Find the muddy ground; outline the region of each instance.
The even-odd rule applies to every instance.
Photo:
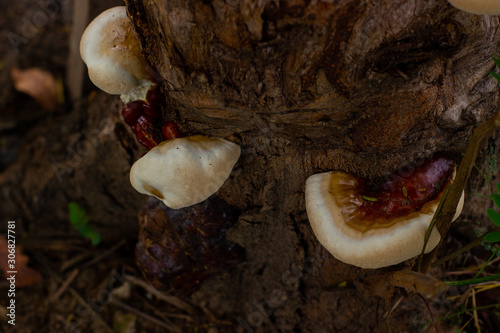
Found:
[[[277,256],[306,258],[298,264],[261,268],[261,275],[234,280],[269,252],[256,250],[261,239],[272,239],[275,235],[263,234],[257,223],[241,219],[227,232],[228,238],[243,247],[253,248],[242,263],[208,280],[190,297],[176,297],[157,291],[146,283],[133,258],[139,229],[138,214],[148,199],[134,191],[127,180],[130,165],[145,152],[137,143],[119,115],[120,98],[102,93],[86,79],[81,98],[73,99],[68,92],[68,48],[73,20],[73,1],[48,2],[29,0],[11,2],[0,0],[0,127],[0,233],[7,233],[7,221],[16,220],[16,242],[29,259],[29,266],[42,274],[42,280],[29,286],[16,288],[16,306],[15,327],[7,323],[8,285],[5,279],[0,284],[0,330],[7,332],[233,332],[238,330],[252,332],[454,332],[458,329],[469,332],[477,331],[476,322],[483,332],[494,332],[500,325],[500,296],[498,288],[476,293],[473,299],[470,286],[449,287],[443,294],[427,299],[402,289],[379,291],[373,281],[374,271],[359,269],[336,261],[317,243],[307,243],[309,257],[294,252]],[[439,256],[458,250],[492,227],[485,213],[491,202],[482,198],[500,178],[499,168],[493,170],[490,183],[483,176],[488,173],[488,158],[500,157],[498,133],[484,149],[470,180],[463,215],[451,229]],[[52,74],[60,86],[57,108],[45,110],[30,96],[15,89],[11,74],[13,67],[24,69],[37,67]],[[472,278],[477,270],[492,254],[491,248],[479,245],[430,271],[435,278],[445,281]],[[83,206],[91,224],[102,236],[101,244],[93,247],[69,222],[68,205],[71,201]],[[294,226],[268,227],[264,230],[279,232],[287,228],[295,228],[294,232],[311,235],[308,224],[298,223]],[[121,1],[103,1],[90,7],[94,14]],[[488,274],[499,273],[499,261],[495,261],[484,270]],[[473,304],[486,310],[472,312]]]

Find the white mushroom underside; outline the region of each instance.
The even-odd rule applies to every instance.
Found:
[[[422,213],[410,220],[395,224],[389,227],[370,229],[364,232],[352,228],[344,222],[341,210],[329,192],[333,172],[327,172],[309,177],[306,184],[306,210],[312,228],[319,242],[336,258],[346,263],[363,268],[379,268],[394,265],[419,255],[423,247],[424,237],[439,203],[437,203],[431,209],[429,214]],[[436,247],[440,239],[439,232],[434,227],[425,250],[426,254]],[[458,217],[462,209],[464,197],[463,193],[454,220]]]
[[[476,14],[496,15],[500,15],[500,0],[448,0],[452,5],[464,11]]]
[[[231,142],[220,138],[201,136],[195,136],[175,139],[163,142],[133,164],[131,169],[130,178],[132,185],[138,192],[154,196],[163,201],[168,207],[177,209],[193,205],[202,201],[218,191],[230,174],[234,165],[240,156],[240,146]]]

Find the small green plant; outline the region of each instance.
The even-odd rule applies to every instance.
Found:
[[[492,208],[488,208],[487,213],[488,216],[492,223],[499,227],[500,227],[500,213],[495,210]],[[484,240],[487,242],[500,242],[500,232],[491,232],[486,235],[485,234]],[[500,183],[499,181],[496,185],[497,189],[498,192],[492,194],[492,199],[496,207],[500,209]]]
[[[488,196],[479,193],[475,193],[476,196],[489,200],[493,200],[492,193],[493,193],[492,184],[493,178],[498,167],[498,158],[495,154],[494,149],[491,145],[490,147],[489,156],[486,156],[485,160],[486,164],[486,170],[484,173],[475,163],[474,166],[485,180],[488,185]]]
[[[461,303],[460,310],[450,315],[437,319],[440,320],[447,320],[458,317],[462,323],[463,315],[468,314],[472,317],[466,321],[464,325],[455,331],[463,333],[473,320],[474,322],[474,327],[480,331],[480,326],[476,312],[488,309],[491,313],[492,307],[495,314],[500,307],[500,303],[483,306],[476,306],[475,295],[481,292],[485,292],[499,287],[500,274],[483,274],[485,269],[500,252],[499,241],[500,243],[500,213],[493,208],[487,208],[487,216],[494,225],[494,229],[484,235],[478,237],[478,239],[440,260],[436,264],[440,264],[468,250],[477,245],[481,244],[492,253],[487,261],[483,263],[473,278],[465,280],[453,281],[442,281],[449,286],[464,286],[468,285],[467,294],[459,297],[462,299],[466,296],[465,301]],[[498,159],[494,153],[494,148],[490,147],[489,154],[486,158],[486,170],[484,172],[474,165],[488,184],[488,196],[480,194],[475,194],[482,198],[493,201],[497,209],[500,209],[500,181],[496,185],[496,193],[493,189],[493,179],[495,174],[498,169]],[[500,69],[500,57],[495,55],[492,58],[497,68]],[[497,80],[500,86],[500,74],[492,71],[490,75]],[[498,122],[488,130],[491,133],[499,129]],[[466,305],[470,296],[472,299],[472,307]],[[499,111],[497,111],[494,117],[498,117]],[[476,152],[481,148],[476,147]],[[469,159],[469,163],[474,162]],[[474,315],[470,315],[471,311]]]
[[[482,265],[476,275],[472,279],[460,281],[449,281],[444,283],[451,285],[467,285],[480,283],[485,282],[496,281],[500,278],[500,274],[493,275],[481,278],[479,277],[483,271],[488,265],[496,256],[500,255],[500,248],[495,244],[492,245],[483,243],[486,249],[492,252],[492,254],[488,260]],[[491,222],[497,227],[496,230],[500,227],[500,213],[492,208],[487,208],[487,214]],[[486,234],[482,237],[483,241],[489,243],[496,243],[500,242],[500,232],[494,231]],[[491,198],[494,203],[496,207],[500,209],[500,182],[496,183],[497,193],[492,193]]]
[[[496,282],[500,280],[500,274],[487,275],[482,277],[480,277],[483,271],[496,256],[500,254],[500,247],[496,244],[485,244],[484,242],[491,243],[496,243],[500,242],[500,232],[498,232],[500,225],[500,213],[492,208],[487,208],[487,214],[492,223],[496,226],[495,231],[488,233],[481,237],[484,245],[489,250],[493,253],[491,255],[488,259],[479,269],[473,278],[467,280],[451,281],[444,281],[444,283],[450,286],[464,286],[468,285],[470,290],[474,291],[470,297],[475,298],[474,294],[490,290],[499,286]],[[489,305],[486,307],[477,307],[473,301],[473,307],[469,308],[464,304],[461,305],[461,310],[450,316],[457,316],[460,318],[467,313],[485,310],[490,307],[496,308],[500,307],[500,303]],[[496,185],[497,193],[490,193],[491,200],[493,201],[495,206],[500,210],[500,181]],[[473,316],[456,332],[465,332],[464,330],[472,321],[477,316]],[[449,317],[444,317],[439,319],[449,319]],[[475,325],[479,325],[476,320],[475,321]],[[493,175],[492,171],[487,173]]]
[[[500,74],[492,71],[488,73],[497,80],[500,86]],[[495,63],[498,69],[499,68],[500,70],[500,57],[496,56],[493,56],[492,59]]]
[[[75,202],[71,202],[68,204],[70,219],[70,221],[74,228],[79,231],[80,234],[85,238],[90,240],[92,245],[96,246],[100,243],[101,239],[101,234],[95,231],[88,223],[88,219],[85,209]]]

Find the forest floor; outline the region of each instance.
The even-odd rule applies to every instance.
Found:
[[[7,297],[10,287],[6,279],[0,280],[0,332],[235,332],[238,326],[248,332],[299,332],[301,326],[289,327],[275,322],[272,312],[263,312],[265,324],[255,325],[240,313],[216,313],[206,305],[210,302],[197,296],[178,298],[157,291],[144,280],[134,261],[138,229],[137,215],[146,198],[141,203],[123,210],[128,219],[117,218],[118,222],[109,228],[98,228],[103,241],[94,247],[71,226],[67,200],[62,200],[60,211],[27,217],[32,207],[2,207],[0,233],[7,236],[7,220],[15,220],[18,268],[26,271],[19,278],[14,297]],[[10,1],[0,0],[2,15],[0,22],[0,110],[0,182],[2,192],[17,193],[12,184],[6,182],[14,166],[22,164],[31,172],[22,175],[19,185],[22,190],[37,188],[37,181],[45,181],[36,170],[26,166],[31,161],[25,156],[33,156],[33,161],[38,163],[35,141],[44,139],[47,132],[57,131],[58,124],[79,123],[82,112],[95,109],[105,109],[118,102],[118,98],[95,92],[89,83],[80,100],[71,100],[67,91],[66,73],[69,53],[68,44],[73,16],[70,6],[52,7],[53,17],[35,0]],[[441,294],[429,299],[398,289],[392,294],[382,290],[377,297],[366,283],[372,274],[356,270],[351,279],[323,289],[315,303],[318,309],[344,306],[343,317],[337,319],[336,326],[325,326],[321,330],[302,329],[313,332],[440,332],[473,331],[493,332],[500,327],[500,291],[499,282],[449,287]],[[463,217],[453,226],[440,254],[445,255],[464,246],[489,227],[485,212],[490,203],[476,194],[487,194],[489,184],[498,179],[499,173],[494,169],[489,182],[475,169],[468,192],[473,195],[466,205]],[[492,248],[479,245],[431,271],[439,280],[471,279],[492,255]],[[12,72],[15,67],[21,70],[37,68],[51,75],[39,77],[40,71],[27,73],[28,86],[43,87],[42,93],[27,93],[16,87]],[[322,327],[321,320],[330,321],[312,307],[309,313],[280,313],[281,317],[317,317],[316,327]],[[42,202],[61,199],[56,196],[57,186],[51,185],[53,190],[48,194],[42,191],[37,194]],[[486,266],[483,274],[498,274],[500,260],[498,256]],[[10,325],[7,306],[10,299],[15,299],[15,326]],[[477,164],[486,174],[491,163],[484,157]],[[118,1],[103,1],[99,6],[104,7]],[[369,304],[358,301],[357,297],[370,300]],[[43,102],[55,104],[46,108],[41,107]],[[354,317],[366,311],[368,317]],[[332,263],[332,276],[339,273],[333,271],[337,265]],[[497,152],[484,154],[493,158]],[[61,140],[72,137],[66,134]],[[123,179],[128,179],[125,169]],[[338,289],[346,290],[339,294]]]

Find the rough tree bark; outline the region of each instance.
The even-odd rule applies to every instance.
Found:
[[[190,134],[203,134],[226,138],[241,145],[242,156],[218,196],[241,211],[237,223],[227,231],[228,238],[246,249],[246,260],[228,272],[210,279],[191,297],[191,301],[210,310],[214,315],[246,330],[330,332],[356,328],[359,332],[375,330],[377,300],[364,282],[375,272],[356,268],[335,260],[316,240],[308,224],[304,200],[305,181],[312,173],[338,169],[373,178],[390,172],[436,152],[448,152],[460,157],[474,127],[486,120],[500,104],[499,91],[488,72],[494,68],[491,55],[500,53],[500,23],[498,17],[477,16],[458,11],[444,0],[412,1],[403,0],[283,1],[125,0],[128,12],[144,51],[156,71],[166,97],[164,116],[177,122]],[[99,94],[100,105],[109,105],[108,110],[77,108],[63,119],[49,119],[43,128],[29,134],[16,162],[3,172],[0,179],[3,216],[17,215],[30,231],[43,235],[47,223],[56,225],[67,220],[65,202],[78,199],[87,208],[91,219],[102,222],[99,229],[109,241],[137,231],[137,214],[147,199],[134,192],[127,179],[129,167],[143,152],[116,113],[116,100]],[[410,304],[398,313],[403,328],[409,326],[409,313],[425,313],[425,305]],[[338,286],[347,280],[347,287]]]
[[[499,105],[497,83],[486,74],[493,69],[491,55],[499,52],[499,17],[475,16],[458,11],[444,1],[206,1],[126,0],[128,11],[149,60],[157,71],[167,98],[165,115],[179,123],[189,132],[225,137],[241,145],[243,152],[237,167],[218,195],[244,211],[238,223],[230,232],[231,238],[247,249],[247,260],[240,269],[194,296],[205,300],[221,313],[236,313],[256,324],[259,320],[246,315],[254,313],[256,303],[272,298],[273,289],[287,292],[288,300],[276,308],[271,321],[265,320],[263,325],[284,329],[293,327],[312,328],[315,321],[340,329],[346,316],[363,317],[360,313],[347,314],[341,310],[346,304],[331,287],[361,272],[329,258],[315,240],[308,226],[304,208],[304,186],[306,178],[315,172],[338,169],[370,177],[392,172],[416,159],[441,151],[459,154],[464,151],[472,128],[491,114]],[[301,279],[295,284],[282,277],[294,267],[299,267]],[[301,313],[301,318],[293,319],[283,313]],[[304,264],[316,269],[312,274]]]
[[[314,322],[321,321],[325,327],[342,328],[342,322],[362,318],[365,314],[343,312],[348,302],[344,297],[350,293],[331,289],[338,283],[365,273],[331,259],[314,238],[308,225],[304,207],[304,186],[306,178],[315,172],[338,169],[373,178],[391,172],[418,159],[440,151],[450,152],[459,156],[464,150],[473,127],[485,120],[499,105],[497,84],[487,73],[494,68],[491,57],[500,50],[499,17],[475,16],[456,10],[443,0],[423,1],[208,1],[126,0],[128,12],[147,57],[156,70],[167,97],[165,115],[179,123],[191,134],[199,133],[227,138],[241,145],[243,153],[231,177],[219,192],[221,198],[243,210],[238,223],[229,233],[231,239],[246,248],[247,260],[239,269],[196,294],[196,298],[221,314],[235,313],[259,326],[255,304],[273,297],[273,290],[284,291],[288,298],[275,308],[272,320],[264,319],[263,325],[277,329],[306,328],[316,331]],[[299,267],[298,279],[292,281],[284,276],[293,271],[292,267]]]

